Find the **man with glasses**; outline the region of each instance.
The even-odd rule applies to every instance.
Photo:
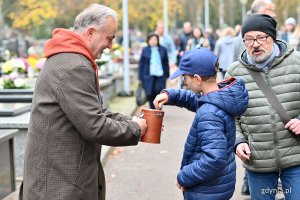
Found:
[[[276,17],[276,13],[275,4],[271,1],[273,0],[254,0],[251,6],[250,13],[251,14],[265,14],[270,16],[275,19]],[[243,42],[243,39],[240,32],[240,34],[236,37],[235,48],[234,57],[234,61],[237,61],[240,55],[244,50],[245,52],[245,46]],[[247,173],[245,173],[244,180],[241,193],[244,195],[249,195],[250,193],[248,185]]]
[[[275,19],[276,19],[276,13],[275,4],[271,1],[273,0],[256,0],[251,4],[250,14],[265,14],[270,16]],[[236,41],[235,53],[234,60],[238,60],[239,55],[245,50],[245,47],[242,41],[242,38],[240,34],[237,36]]]
[[[237,130],[235,147],[237,156],[243,160],[243,165],[247,170],[251,199],[256,200],[274,199],[276,194],[280,192],[284,193],[286,200],[299,199],[300,193],[300,114],[300,52],[295,51],[283,41],[276,40],[276,21],[268,15],[253,14],[247,17],[244,22],[241,30],[243,39],[246,49],[240,56],[239,61],[235,62],[228,68],[226,76],[237,77],[243,78],[249,93],[249,102],[247,111],[236,121]],[[255,82],[248,70],[259,72],[281,104],[291,119],[285,126],[276,112],[265,96]],[[279,177],[282,183],[282,191],[277,191],[278,181]]]

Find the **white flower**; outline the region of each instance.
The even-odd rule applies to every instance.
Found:
[[[9,79],[14,80],[19,77],[19,76],[18,72],[14,70],[13,72],[8,75]]]
[[[100,60],[98,58],[98,61],[107,62],[111,59],[111,56],[107,54],[105,54],[103,53]]]
[[[4,79],[2,78],[0,78],[0,89],[3,89],[4,85]]]
[[[109,54],[110,53],[110,49],[107,48],[103,50],[104,55],[105,54]]]
[[[26,69],[25,63],[20,59],[12,59],[11,62],[12,65],[16,68]]]
[[[18,68],[25,70],[26,68],[25,63],[20,59],[13,59],[6,61],[2,66],[3,73],[7,74],[12,72],[13,71]]]
[[[119,50],[115,50],[114,53],[115,56],[119,58],[123,57],[122,56],[122,52]]]
[[[24,79],[20,78],[16,78],[14,81],[14,83],[17,88],[22,87],[24,87],[26,83],[26,81]]]

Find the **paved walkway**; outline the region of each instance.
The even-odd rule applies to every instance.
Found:
[[[109,105],[110,110],[128,115],[133,115],[137,108],[135,101],[134,97],[115,97],[114,99],[110,100]],[[102,149],[101,160],[104,165],[107,160],[108,156],[111,152],[112,148],[107,146],[102,146]],[[18,190],[17,190],[6,197],[1,200],[17,200],[18,198]],[[19,186],[22,179],[21,176],[19,181],[18,179],[17,184],[17,189]]]
[[[182,199],[182,195],[176,186],[176,175],[180,165],[184,143],[186,138],[187,131],[192,123],[194,113],[190,112],[185,109],[175,107],[165,106],[164,109],[166,113],[164,120],[164,130],[160,144],[152,145],[154,144],[141,143],[137,146],[117,148],[112,148],[105,146],[103,147],[102,161],[104,164],[107,182],[107,200],[114,200],[173,200]],[[134,97],[123,97],[113,99],[110,104],[110,110],[131,115],[136,109]],[[250,198],[240,195],[243,174],[243,169],[238,158],[237,160],[238,167],[237,172],[237,177],[236,192],[233,197],[232,200],[246,200]],[[3,200],[17,200],[17,191]],[[140,112],[140,108],[136,112],[137,116]]]
[[[176,188],[176,177],[180,164],[182,156],[183,148],[186,139],[187,133],[194,117],[194,113],[187,111],[186,109],[168,106],[166,106],[162,109],[165,110],[164,125],[164,131],[161,140],[161,144],[157,144],[139,143],[138,146],[116,148],[109,157],[104,169],[106,174],[107,188],[107,200],[178,200],[182,199],[181,191]],[[237,178],[236,191],[232,199],[233,200],[244,200],[249,199],[249,196],[243,196],[240,194],[244,170],[238,158],[237,160],[238,167],[237,170]],[[136,114],[137,116],[139,113],[139,109]]]

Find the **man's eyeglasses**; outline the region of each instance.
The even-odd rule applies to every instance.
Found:
[[[265,44],[267,42],[267,38],[271,35],[267,35],[265,36],[258,36],[256,39],[252,38],[247,38],[243,39],[244,44],[247,46],[253,46],[255,41],[259,44]]]

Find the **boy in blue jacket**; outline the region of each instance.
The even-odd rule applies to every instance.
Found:
[[[161,94],[157,95],[154,101],[155,108],[161,109],[163,104],[174,105],[185,108],[196,113],[195,117],[186,140],[181,167],[177,177],[178,187],[183,190],[184,200],[197,200],[201,199],[214,200],[229,200],[232,196],[234,192],[236,176],[236,167],[234,151],[235,135],[235,117],[237,117],[246,111],[248,104],[248,93],[245,87],[244,82],[240,79],[230,78],[219,83],[215,82],[219,64],[217,57],[209,50],[205,48],[201,48],[185,52],[180,62],[179,69],[170,76],[170,80],[182,75],[186,84],[190,90],[176,89],[164,89]]]

